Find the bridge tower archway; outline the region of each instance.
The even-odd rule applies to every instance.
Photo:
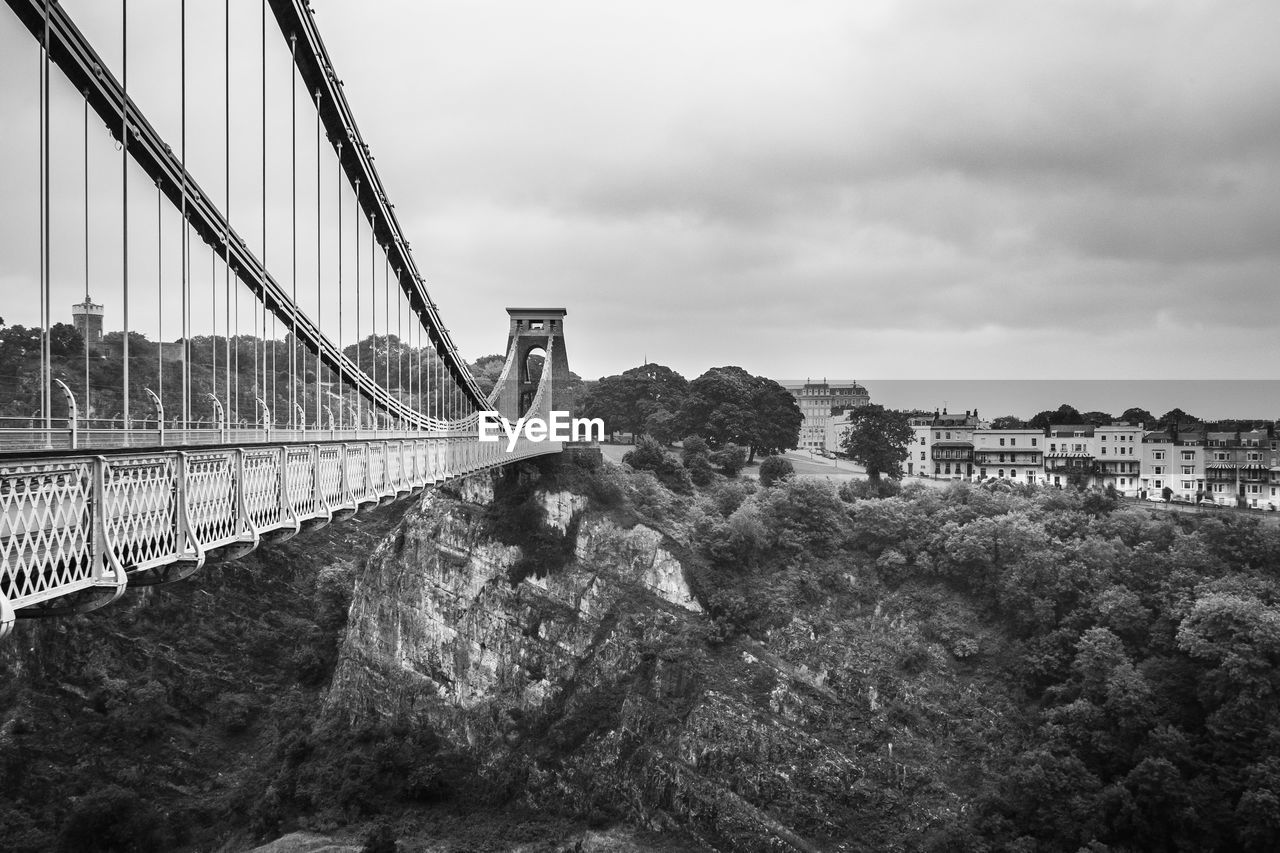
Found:
[[[527,412],[537,392],[542,373],[550,370],[552,401],[557,410],[571,410],[573,401],[569,389],[570,375],[564,337],[564,319],[568,311],[563,308],[509,308],[509,329],[507,352],[515,348],[515,362],[499,395],[499,410],[503,417],[513,421]]]

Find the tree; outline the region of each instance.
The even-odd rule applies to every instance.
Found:
[[[765,377],[753,376],[740,367],[727,366],[710,369],[690,383],[680,413],[681,425],[684,431],[704,436],[713,448],[732,442],[749,448],[748,461],[752,461],[757,452],[772,453],[795,447],[798,441],[802,416],[793,396],[776,382]]]
[[[767,487],[771,486],[794,475],[794,467],[790,461],[780,456],[769,456],[762,461],[759,471],[760,484]]]
[[[604,420],[606,432],[611,435],[618,431],[631,432],[633,440],[648,429],[648,419],[658,416],[655,422],[661,443],[670,443],[680,432],[676,427],[679,421],[675,420],[688,384],[684,377],[667,367],[653,362],[625,371],[620,375],[604,377],[580,398],[578,406],[579,414],[584,417],[597,417]]]
[[[659,406],[646,417],[644,424],[644,431],[664,445],[670,445],[680,437],[678,416],[665,407]]]
[[[902,463],[907,457],[909,444],[913,437],[913,432],[904,413],[886,409],[880,404],[869,404],[856,410],[842,439],[842,447],[847,454],[865,467],[871,480],[878,481],[884,474],[895,480],[902,477]]]
[[[1119,419],[1134,425],[1143,424],[1149,428],[1153,427],[1156,423],[1156,419],[1154,415],[1146,409],[1138,407],[1130,407],[1121,414]]]
[[[757,414],[756,427],[748,461],[753,461],[756,454],[772,455],[797,447],[803,417],[793,395],[776,381],[762,377],[755,377],[756,386],[752,401]]]
[[[505,365],[505,356],[498,354],[490,354],[477,359],[470,367],[472,374],[483,391],[487,394],[492,392]]]
[[[750,406],[752,394],[753,377],[740,367],[727,366],[710,369],[690,383],[680,414],[682,425],[686,432],[703,436],[711,447],[720,447],[729,442],[750,444],[749,436],[754,432],[756,415]]]
[[[1026,428],[1026,422],[1016,416],[1010,415],[1006,415],[995,418],[991,423],[992,429],[1019,429]]]
[[[1177,407],[1167,412],[1156,421],[1156,427],[1162,429],[1174,427],[1181,423],[1194,422],[1198,421],[1198,419]]]
[[[1063,403],[1056,411],[1045,410],[1039,413],[1028,422],[1028,428],[1048,430],[1051,425],[1058,424],[1080,424],[1085,422],[1084,418],[1078,410],[1068,404]]]
[[[1081,415],[1083,423],[1090,424],[1094,426],[1105,426],[1111,424],[1115,419],[1110,413],[1094,410],[1085,412]]]

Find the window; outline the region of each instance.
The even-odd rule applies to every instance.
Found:
[[[945,435],[946,435],[946,439],[949,440],[951,439],[951,434],[948,430]]]
[[[1014,437],[1010,439],[1010,445],[1012,446],[1016,445],[1016,437]]]
[[[1262,453],[1251,452],[1247,454],[1247,461],[1261,461],[1262,457]]]
[[[948,475],[952,474],[951,469],[951,465],[952,464],[948,463],[945,466],[945,473]]]
[[[1107,453],[1107,448],[1108,447],[1105,446],[1101,447],[1101,455],[1106,455]]]
[[[1190,451],[1182,451],[1181,457],[1185,461],[1192,461],[1194,458],[1194,452]]]
[[[1108,436],[1106,434],[1102,434],[1101,436],[1101,440],[1104,441],[1106,441]]]
[[[1184,480],[1182,483],[1182,487],[1184,490],[1188,490],[1192,489],[1193,485],[1191,481]]]
[[[1000,446],[1005,446],[1006,442],[1006,439],[1002,437],[1002,438],[999,439],[999,442]]]
[[[1154,488],[1158,489],[1162,488],[1163,484],[1162,480],[1158,479],[1153,481]]]
[[[927,441],[927,440],[926,436],[922,435],[921,434],[920,440],[920,444],[922,445],[926,445]]]
[[[1157,475],[1163,474],[1164,466],[1154,466],[1153,473]]]
[[[920,451],[920,459],[921,461],[925,461],[926,457],[926,453],[924,451]]]
[[[941,473],[941,468],[940,463],[935,463],[935,475]]]
[[[980,468],[980,477],[983,478],[987,477],[987,470],[985,467],[981,467],[983,468]]]
[[[1056,452],[1057,447],[1056,443],[1051,443],[1050,450],[1052,452]]]
[[[998,470],[998,477],[1000,478],[1004,478],[1005,474],[1005,470],[1002,468]]]
[[[1037,439],[1035,438],[1031,438],[1031,446],[1033,447],[1037,446]]]
[[[1158,460],[1163,460],[1165,456],[1165,452],[1158,450],[1153,452],[1153,459]]]
[[[939,431],[940,432],[935,432],[935,440],[941,440],[941,432]]]

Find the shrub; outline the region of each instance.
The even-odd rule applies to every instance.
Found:
[[[66,853],[106,853],[110,851],[135,851],[147,853],[169,849],[169,838],[158,811],[143,798],[116,785],[106,785],[81,798],[72,809],[59,835],[57,849]]]
[[[669,453],[652,437],[646,435],[640,437],[634,449],[624,455],[623,462],[636,470],[652,472],[662,484],[673,491],[689,492],[691,483],[691,476],[673,454]]]
[[[704,459],[709,456],[710,451],[706,440],[699,436],[695,435],[691,435],[682,440],[682,462],[687,467],[691,467],[691,461],[701,458]]]
[[[865,479],[847,481],[840,486],[838,493],[841,500],[850,503],[859,500],[888,498],[897,496],[901,490],[900,481],[889,478],[882,478],[877,481]]]
[[[759,478],[762,485],[767,487],[794,475],[794,468],[790,461],[778,456],[770,456],[762,461],[759,472]]]
[[[707,456],[697,456],[690,461],[686,461],[685,466],[689,473],[690,478],[694,485],[704,487],[710,485],[715,479],[715,472]]]
[[[733,443],[728,443],[710,455],[710,462],[719,467],[724,474],[729,477],[735,477],[745,465],[747,454],[745,449]]]

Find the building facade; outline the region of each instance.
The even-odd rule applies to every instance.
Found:
[[[835,452],[839,446],[839,435],[834,443],[836,447],[829,447],[828,430],[832,417],[870,403],[870,398],[866,388],[853,381],[829,383],[825,380],[821,382],[809,382],[783,385],[795,397],[803,418],[799,438],[799,449],[820,452],[826,451]]]
[[[1061,425],[1053,423],[1045,433],[1045,482],[1049,485],[1061,487],[1068,484],[1085,486],[1094,484],[1095,429],[1092,425],[1084,424]]]
[[[1045,433],[1038,429],[984,429],[974,431],[974,465],[978,479],[1006,480],[1029,485],[1035,485],[1044,483],[1044,463]]]
[[[1278,509],[1280,505],[1274,492],[1280,481],[1274,477],[1272,469],[1279,467],[1280,457],[1274,431],[1254,430],[1237,432],[1206,432],[1204,480],[1207,498],[1220,505],[1239,506],[1262,509]]]
[[[1094,431],[1093,451],[1094,455],[1094,483],[1103,488],[1111,487],[1124,496],[1135,497],[1139,494],[1141,486],[1142,441],[1144,432],[1142,423],[1136,426],[1125,423],[1114,423],[1107,426],[1097,427]]]

